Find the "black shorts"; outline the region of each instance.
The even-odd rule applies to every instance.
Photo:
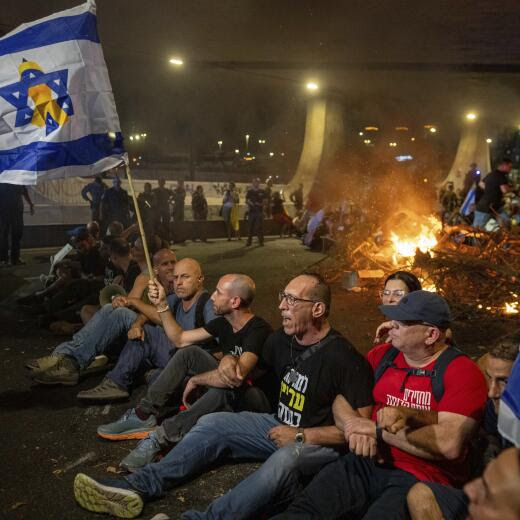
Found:
[[[468,496],[460,489],[434,482],[424,481],[421,483],[429,487],[434,494],[445,520],[453,520],[466,519],[468,512]]]

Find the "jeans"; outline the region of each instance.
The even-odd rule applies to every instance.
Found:
[[[74,358],[79,366],[80,370],[85,369],[91,363],[95,356],[104,352],[110,344],[120,336],[128,331],[138,315],[130,309],[123,307],[114,309],[111,304],[105,304],[81,330],[74,334],[71,340],[61,344],[54,350],[54,354],[66,355]]]
[[[482,212],[475,210],[473,222],[472,227],[479,229],[484,229],[488,221],[491,219],[492,215],[489,213]],[[506,227],[510,227],[510,218],[505,211],[501,211],[496,217],[497,223],[503,223]]]
[[[298,476],[304,474],[310,475],[318,471],[324,465],[336,459],[339,455],[331,448],[309,444],[301,444],[290,443],[279,449],[268,437],[268,432],[273,428],[280,425],[273,415],[248,412],[235,413],[221,412],[207,415],[201,418],[193,429],[159,462],[148,465],[125,479],[145,500],[162,496],[166,490],[184,482],[218,459],[225,457],[236,459],[253,459],[266,462],[257,470],[224,495],[211,503],[206,513],[188,511],[181,515],[183,519],[207,518],[212,519],[246,518],[259,509],[284,495],[294,494]]]
[[[178,350],[174,356],[168,363],[159,376],[148,389],[145,397],[140,401],[139,408],[143,411],[150,414],[160,414],[160,410],[174,393],[181,385],[185,377],[211,371],[218,367],[218,361],[210,354],[199,346],[192,345]],[[230,405],[233,400],[233,390],[218,388],[210,388],[189,409],[169,418],[165,419],[156,431],[159,442],[163,445],[167,445],[179,442],[184,436],[196,423],[201,416],[217,411],[232,410]]]
[[[9,258],[9,235],[10,237],[10,259],[12,263],[16,263],[20,258],[20,244],[23,233],[24,222],[23,221],[23,212],[15,208],[0,208],[0,261],[8,262]],[[3,200],[0,204],[6,204]]]
[[[409,518],[407,509],[406,496],[410,488],[417,482],[417,478],[410,473],[396,468],[378,465],[371,459],[353,454],[348,454],[322,469],[305,489],[293,502],[285,512],[275,516],[276,520],[311,520],[353,518],[363,518],[363,520],[404,520]]]
[[[167,365],[175,351],[173,346],[167,337],[162,327],[148,324],[144,324],[144,330],[145,336],[143,341],[139,340],[129,340],[125,345],[118,359],[116,366],[105,376],[127,390],[132,386],[135,376],[146,361],[150,361],[155,367],[163,369]]]
[[[251,244],[253,235],[256,233],[260,244],[263,244],[264,240],[263,231],[263,213],[256,211],[250,211],[248,217],[248,235],[247,244]]]

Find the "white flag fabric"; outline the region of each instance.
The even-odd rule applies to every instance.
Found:
[[[114,167],[127,160],[114,99],[97,29],[96,7],[93,0],[87,3],[34,22],[24,24],[0,39],[0,183],[36,184],[37,180],[94,175]]]
[[[499,433],[517,447],[520,447],[520,355],[517,357],[510,375],[507,384],[500,401],[498,423],[498,427]]]

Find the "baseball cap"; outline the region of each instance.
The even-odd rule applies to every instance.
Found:
[[[383,314],[392,320],[401,321],[419,321],[434,325],[441,329],[447,329],[451,321],[451,314],[450,309],[445,299],[433,292],[421,290],[411,292],[402,298],[397,305],[380,305],[379,308]]]

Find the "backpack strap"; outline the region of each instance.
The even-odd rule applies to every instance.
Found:
[[[201,327],[205,324],[204,313],[204,308],[206,304],[210,298],[210,293],[204,290],[199,297],[196,303],[195,316],[195,328]]]
[[[436,402],[440,401],[444,393],[444,374],[449,364],[455,359],[466,355],[455,346],[450,346],[443,351],[437,360],[432,370],[427,370],[419,368],[399,368],[395,366],[393,362],[400,352],[394,347],[389,348],[383,356],[374,373],[374,385],[382,376],[387,368],[391,367],[406,372],[406,376],[401,387],[400,391],[403,391],[407,379],[410,375],[427,377],[431,378],[432,394]]]
[[[399,351],[395,347],[391,346],[385,353],[376,368],[374,374],[374,386],[385,372],[387,368],[393,366],[393,362],[399,353]]]
[[[334,340],[340,338],[339,334],[331,333],[330,335],[323,339],[319,342],[306,349],[302,354],[295,358],[293,366],[295,368],[297,367],[306,360],[319,350],[321,349]]]
[[[448,366],[452,361],[461,356],[467,356],[455,346],[450,345],[447,349],[444,350],[437,360],[432,371],[433,372],[431,376],[432,392],[434,399],[438,402],[440,401],[444,393],[444,375]]]

